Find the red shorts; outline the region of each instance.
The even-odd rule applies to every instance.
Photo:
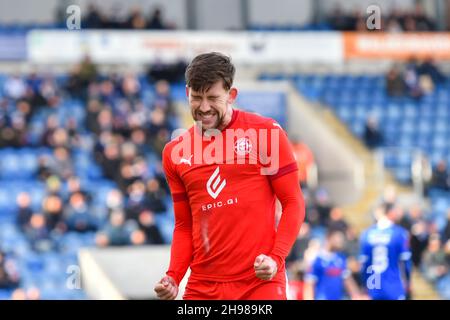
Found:
[[[284,271],[279,273],[271,280],[262,280],[254,276],[243,280],[223,282],[206,281],[189,278],[183,297],[184,300],[286,300],[286,275]]]

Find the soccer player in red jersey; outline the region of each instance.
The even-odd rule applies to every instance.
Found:
[[[232,86],[235,69],[229,58],[219,53],[209,53],[196,56],[186,70],[186,91],[195,125],[167,144],[163,152],[163,167],[170,187],[174,205],[175,223],[169,268],[166,274],[155,286],[155,291],[160,299],[175,299],[178,293],[178,287],[189,266],[191,270],[183,299],[264,299],[269,300],[286,299],[286,283],[285,260],[295,240],[305,216],[304,202],[298,181],[297,166],[289,140],[283,129],[272,119],[232,108],[238,90]],[[275,221],[276,199],[280,201],[282,209],[281,219]]]

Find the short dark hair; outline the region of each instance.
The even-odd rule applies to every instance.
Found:
[[[203,92],[209,90],[216,82],[221,80],[225,90],[229,90],[232,86],[235,72],[235,68],[231,61],[231,58],[221,53],[215,52],[200,54],[193,59],[186,69],[185,76],[187,86],[196,91]]]

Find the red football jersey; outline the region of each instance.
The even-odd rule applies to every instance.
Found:
[[[275,212],[276,196],[270,181],[297,170],[297,166],[289,140],[283,129],[272,119],[263,117],[255,114],[234,109],[231,121],[228,126],[217,134],[205,139],[200,130],[195,126],[167,144],[163,152],[163,165],[174,202],[188,201],[192,217],[192,259],[190,263],[191,277],[204,280],[219,281],[239,280],[254,275],[253,264],[259,254],[270,254],[274,247],[276,233]]]

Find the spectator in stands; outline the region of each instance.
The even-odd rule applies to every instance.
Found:
[[[8,261],[6,260],[6,256],[4,252],[0,251],[0,289],[14,289],[18,287],[20,283],[20,278],[16,268],[12,261]]]
[[[72,231],[81,232],[95,231],[97,228],[97,223],[96,219],[92,215],[89,206],[85,198],[82,193],[76,192],[71,195],[68,203],[65,208],[64,213],[64,221],[67,226],[68,230]]]
[[[17,100],[25,97],[27,87],[25,81],[21,78],[19,74],[15,74],[10,76],[5,80],[4,87],[3,89],[6,97],[11,98],[9,99]]]
[[[430,184],[432,177],[432,167],[429,159],[426,155],[422,154],[413,161],[412,166],[412,181],[418,181],[422,184],[423,188],[423,196],[427,196],[429,192]]]
[[[416,27],[414,31],[422,32],[425,31],[432,31],[436,30],[435,24],[426,14],[423,6],[421,3],[417,2],[415,5],[414,10],[411,15],[415,22]]]
[[[26,228],[26,234],[30,243],[32,249],[38,252],[47,252],[53,249],[53,245],[46,222],[46,219],[44,215],[40,213],[34,213],[31,218],[29,224]]]
[[[130,14],[128,20],[127,18],[126,26],[131,29],[145,29],[146,25],[147,24],[144,16],[142,13],[142,9],[139,7],[133,7],[131,10]]]
[[[135,176],[135,172],[133,172],[133,168],[131,164],[125,163],[121,163],[120,168],[119,176],[116,182],[117,182],[118,186],[122,192],[127,193],[129,189],[130,186],[139,179]]]
[[[125,215],[121,210],[116,210],[111,213],[110,217],[109,222],[101,231],[97,233],[96,240],[97,245],[102,247],[107,246],[122,246],[130,244],[130,237],[135,228],[131,228],[125,224]]]
[[[91,193],[86,190],[82,188],[80,178],[76,176],[71,176],[67,179],[67,183],[68,195],[69,197],[76,193],[81,193],[86,200],[89,205],[92,201],[92,197]]]
[[[392,18],[394,17],[390,17],[386,19],[386,26],[385,28],[386,32],[393,33],[399,33],[403,32],[403,29],[398,19]]]
[[[312,226],[318,225],[325,226],[327,225],[329,220],[330,214],[332,207],[331,201],[328,192],[323,188],[319,188],[315,194],[315,200],[313,205],[309,211],[307,218],[310,222]]]
[[[61,193],[62,183],[59,177],[52,175],[45,181],[48,195],[49,194],[53,194],[60,195]]]
[[[17,197],[17,201],[18,211],[16,217],[17,224],[19,227],[21,231],[25,231],[26,227],[29,225],[31,217],[33,213],[33,211],[31,207],[31,199],[30,195],[26,192],[20,192]]]
[[[331,210],[330,215],[330,219],[328,225],[328,231],[330,232],[339,231],[343,233],[344,234],[346,234],[348,230],[348,224],[344,218],[343,212],[341,208],[337,207],[335,207]]]
[[[411,230],[412,225],[418,222],[423,220],[423,213],[421,207],[417,204],[412,204],[408,209],[406,214],[404,214],[403,209],[400,218],[397,223],[401,226],[407,230]]]
[[[423,255],[428,243],[429,239],[429,229],[427,224],[425,220],[420,216],[411,219],[411,225],[409,230],[410,234],[410,242],[412,257],[412,262],[415,267],[419,267],[421,263]]]
[[[148,22],[147,27],[149,29],[154,29],[159,30],[166,29],[164,22],[163,22],[161,10],[160,8],[155,8],[152,13]]]
[[[87,103],[86,126],[88,130],[98,135],[100,134],[100,127],[98,121],[97,123],[97,119],[102,108],[102,105],[98,99],[92,98]]]
[[[304,253],[307,247],[309,242],[311,239],[310,226],[308,223],[304,223],[301,228],[292,248],[287,258],[286,259],[286,265],[288,266],[304,259]]]
[[[38,166],[36,174],[37,174],[38,179],[42,181],[46,181],[52,174],[51,167],[51,160],[49,156],[47,155],[43,155],[38,157]]]
[[[97,67],[92,61],[90,57],[87,54],[81,62],[79,68],[79,72],[78,76],[80,80],[83,87],[86,88],[88,87],[90,83],[97,79],[98,75],[98,72]]]
[[[126,220],[132,219],[131,220],[137,221],[140,213],[148,208],[148,203],[146,197],[146,193],[145,195],[146,189],[145,185],[142,180],[138,180],[129,186],[128,191],[128,200],[126,206]]]
[[[131,133],[131,141],[136,147],[140,155],[144,155],[150,153],[151,151],[149,143],[147,141],[146,134],[144,130],[140,128],[138,129],[134,129]]]
[[[48,76],[44,78],[39,87],[39,94],[45,101],[47,106],[54,107],[60,102],[59,96],[60,94],[57,86],[52,76]]]
[[[137,78],[134,74],[130,73],[129,73],[123,77],[121,89],[124,96],[126,98],[131,102],[135,102],[139,97],[140,92],[141,88],[140,84]]]
[[[158,227],[155,223],[155,218],[153,212],[149,210],[144,210],[139,214],[138,219],[138,223],[139,229],[144,233],[145,237],[145,244],[165,244],[161,233]]]
[[[348,257],[354,257],[358,256],[359,252],[359,239],[357,235],[356,231],[350,224],[345,234],[346,241],[344,251]]]
[[[112,79],[104,79],[104,80],[100,82],[99,87],[98,99],[101,103],[109,105],[114,105],[115,101],[117,97],[115,90],[114,82],[110,80]],[[91,99],[97,98],[92,93],[91,95]]]
[[[442,238],[444,243],[447,243],[450,239],[450,207],[447,212],[447,219],[446,226],[445,226],[442,234],[443,234]]]
[[[147,181],[146,190],[146,201],[149,209],[155,213],[165,213],[167,209],[165,202],[166,193],[164,191],[160,186],[159,181],[153,178]]]
[[[36,95],[39,94],[40,88],[43,81],[43,79],[36,71],[32,71],[27,77],[25,80],[26,83],[28,88],[31,89],[32,93]]]
[[[336,6],[328,17],[327,20],[334,30],[344,31],[348,31],[353,29],[354,27],[354,23],[352,18],[348,15],[343,12],[340,6]]]
[[[433,171],[430,186],[430,188],[441,189],[439,190],[449,191],[450,189],[450,178],[445,160],[440,160]]]
[[[66,232],[66,227],[63,221],[63,209],[64,203],[60,196],[55,194],[51,194],[43,199],[42,206],[42,210],[46,219],[47,227],[50,232],[55,231],[60,234]]]
[[[422,5],[418,2],[413,10],[407,10],[401,11],[397,9],[392,9],[389,15],[383,17],[382,26],[383,30],[390,32],[404,32],[402,31],[415,32],[432,31],[436,30],[435,22],[426,15]],[[346,13],[342,11],[340,7],[336,7],[328,17],[327,20],[333,29],[341,31],[361,31],[359,32],[367,31],[365,20],[362,15],[366,13],[359,10],[355,10],[351,13]]]
[[[175,115],[175,111],[172,99],[171,97],[170,86],[169,82],[166,80],[158,80],[155,84],[155,100],[153,108],[154,109],[158,108],[164,111],[164,113],[168,114],[169,115]]]
[[[440,237],[437,233],[430,236],[430,237],[427,249],[424,254],[422,262],[422,269],[423,267],[425,277],[430,281],[434,282],[446,275],[449,269],[446,259],[446,255],[444,250],[442,246]]]
[[[54,140],[54,135],[55,131],[59,128],[59,121],[56,115],[51,115],[47,118],[44,131],[41,137],[41,141],[40,143],[44,146],[53,147],[54,143],[53,138]]]
[[[160,185],[166,194],[170,194],[170,192],[168,184],[166,179],[165,176],[162,171],[162,167],[161,163],[156,163],[155,166],[154,178],[158,180]]]
[[[423,90],[421,86],[418,70],[418,62],[416,58],[413,57],[409,59],[407,64],[403,75],[405,84],[406,85],[407,93],[411,98],[418,99],[423,96]]]
[[[54,149],[54,160],[52,164],[53,173],[59,177],[63,179],[67,179],[72,176],[73,176],[74,172],[73,163],[72,165],[72,160],[68,151],[68,150],[62,147],[57,147],[59,148]]]
[[[87,85],[87,84],[83,82],[83,80],[80,75],[81,69],[81,65],[79,64],[75,64],[69,72],[69,76],[64,89],[67,93],[67,94],[73,98],[82,99],[84,99],[86,94],[85,89],[86,91]]]
[[[103,171],[105,177],[118,182],[120,175],[119,169],[120,167],[120,153],[119,146],[115,143],[109,143],[105,148],[100,160],[101,160],[101,164]]]
[[[6,116],[3,120],[3,122],[0,127],[0,147],[12,147],[16,148],[25,146],[28,142],[27,135],[27,131],[25,119],[23,116],[17,113],[15,116]]]
[[[76,119],[72,117],[69,117],[66,121],[66,127],[67,143],[70,148],[83,148],[82,143],[83,143],[78,124]]]
[[[106,200],[106,207],[108,212],[108,216],[114,211],[119,210],[123,210],[124,208],[124,198],[122,192],[118,189],[112,189],[112,190],[108,192]]]
[[[94,5],[90,4],[88,8],[87,14],[85,19],[82,24],[85,28],[95,29],[99,29],[103,27],[104,25],[104,19],[98,8]]]
[[[404,96],[406,92],[405,89],[405,83],[401,73],[398,67],[399,66],[393,66],[395,67],[391,68],[386,76],[386,86],[388,95],[392,97],[400,97]]]
[[[441,71],[436,64],[435,60],[431,57],[425,59],[424,60],[418,67],[418,74],[421,76],[426,76],[430,77],[434,85],[437,85],[445,82],[446,81],[446,77],[445,76]]]
[[[366,121],[364,135],[364,141],[367,147],[373,150],[377,148],[382,146],[383,142],[383,136],[378,126],[378,122],[377,118],[373,116],[369,116]]]
[[[159,129],[151,145],[157,156],[160,157],[164,148],[165,144],[170,140],[170,130],[166,128],[161,128],[163,129]]]
[[[109,131],[114,129],[113,119],[113,115],[111,110],[108,108],[103,108],[98,115],[97,120],[99,128],[101,132],[105,131]]]
[[[33,114],[32,111],[31,105],[25,100],[21,100],[17,102],[16,106],[17,116],[23,119],[26,124],[28,125],[30,121]]]

